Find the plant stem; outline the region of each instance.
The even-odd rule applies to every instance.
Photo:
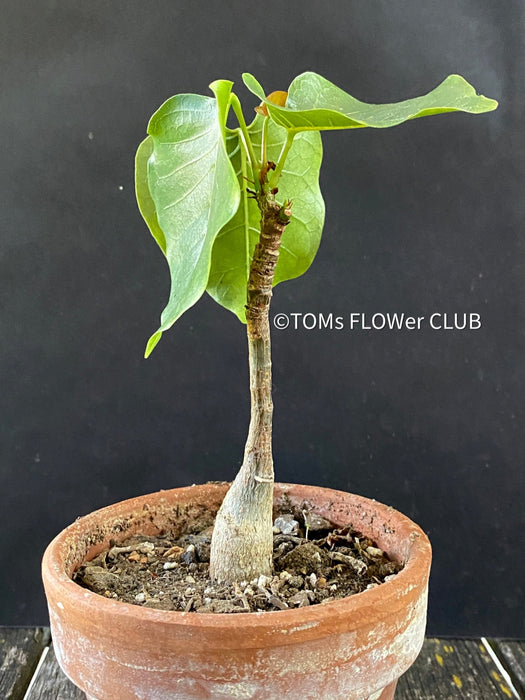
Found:
[[[251,405],[251,418],[242,467],[227,494],[216,518],[210,553],[210,576],[216,581],[249,581],[261,575],[271,575],[273,542],[272,523],[273,493],[272,420],[273,414],[269,312],[275,268],[278,260],[282,234],[292,215],[289,206],[280,206],[271,194],[262,193],[258,198],[261,215],[260,237],[251,264],[248,285],[246,311],[249,354]]]

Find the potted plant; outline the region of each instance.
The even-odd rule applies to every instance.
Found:
[[[165,331],[206,292],[247,325],[252,417],[242,465],[232,485],[210,484],[151,494],[105,508],[78,520],[55,539],[45,552],[43,573],[55,646],[61,667],[91,698],[282,698],[393,698],[397,679],[417,657],[424,635],[430,548],[426,535],[406,517],[377,502],[329,489],[275,483],[271,448],[272,406],[269,308],[273,285],[304,274],[318,251],[325,209],[318,185],[322,130],[391,127],[413,118],[453,111],[479,113],[496,109],[497,102],[479,95],[463,78],[454,74],[425,96],[393,104],[373,105],[360,102],[319,75],[307,71],[293,80],[287,92],[266,93],[251,74],[243,74],[244,83],[260,101],[255,118],[248,126],[231,82],[222,79],[210,84],[214,97],[186,94],[173,96],[154,113],[136,157],[136,190],[140,211],[170,266],[171,294],[159,327],[147,343],[146,356],[151,353]],[[106,599],[82,588],[71,579],[78,566],[134,533],[149,535],[170,529],[183,530],[194,517],[215,519],[210,552],[210,575],[212,582],[246,582],[272,574],[273,508],[285,499],[294,508],[308,506],[313,514],[340,527],[350,523],[405,568],[388,582],[357,595],[319,605],[261,613],[222,614],[162,611]],[[226,126],[230,109],[238,120],[236,129]]]

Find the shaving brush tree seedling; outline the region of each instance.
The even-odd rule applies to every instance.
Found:
[[[392,127],[415,118],[450,112],[483,113],[497,108],[497,101],[479,95],[461,76],[451,75],[427,95],[392,104],[368,104],[361,102],[316,73],[305,72],[293,80],[287,91],[265,92],[253,75],[243,74],[244,83],[260,101],[254,120],[247,124],[232,82],[219,79],[210,85],[213,96],[181,94],[168,99],[150,119],[145,140],[139,146],[136,157],[136,193],[140,211],[168,263],[171,276],[171,294],[159,327],[147,344],[146,357],[150,355],[164,332],[207,291],[218,303],[235,314],[247,327],[251,401],[251,416],[243,463],[217,514],[211,543],[210,576],[216,582],[248,581],[271,573],[273,540],[272,521],[274,471],[272,453],[272,394],[269,310],[274,285],[301,275],[310,267],[318,248],[324,222],[324,204],[318,184],[322,155],[321,132],[344,129]],[[237,119],[237,129],[226,126],[231,109]]]

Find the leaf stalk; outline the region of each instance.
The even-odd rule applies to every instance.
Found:
[[[274,171],[269,181],[270,188],[273,188],[277,186],[279,179],[284,167],[285,162],[292,145],[296,132],[291,130],[288,130],[287,137],[280,154]]]
[[[237,96],[233,92],[230,97],[230,103],[237,118],[240,128],[240,133],[244,146],[249,157],[252,168],[254,173],[260,170],[261,164],[257,158],[252,144],[242,110],[240,102]]]
[[[261,163],[267,163],[267,141],[269,118],[265,116],[263,123],[262,129],[261,146]]]

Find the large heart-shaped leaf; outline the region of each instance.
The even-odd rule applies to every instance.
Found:
[[[149,135],[139,146],[136,154],[135,163],[135,189],[138,206],[140,211],[154,238],[165,255],[166,255],[166,239],[158,221],[155,204],[151,196],[148,183],[148,162],[153,152],[153,139]]]
[[[159,231],[164,235],[166,256],[171,273],[171,291],[169,301],[161,316],[161,326],[148,342],[146,356],[150,354],[164,332],[190,307],[201,297],[206,288],[210,270],[212,246],[217,234],[238,209],[240,193],[239,182],[226,151],[224,140],[225,123],[232,83],[228,81],[216,81],[211,87],[215,93],[215,98],[189,94],[178,95],[167,100],[151,118],[148,129],[153,145],[147,168],[147,184],[151,200],[147,196],[143,175],[143,161],[150,144],[141,144],[137,158],[140,170],[137,176],[140,184],[137,194],[142,213],[159,245],[163,248],[163,241]]]
[[[367,104],[356,99],[323,77],[313,72],[305,72],[293,80],[289,88],[285,107],[273,104],[265,96],[264,90],[252,75],[245,73],[243,79],[248,88],[266,104],[269,115],[275,123],[293,131],[314,130],[327,130],[368,127],[381,128],[394,126],[411,119],[441,113],[457,111],[476,113],[491,111],[497,107],[497,101],[476,94],[475,90],[465,79],[458,75],[450,75],[437,87],[426,95],[391,104]]]
[[[324,204],[319,187],[319,172],[322,156],[322,147],[320,135],[314,132],[296,135],[279,182],[278,201],[282,203],[286,198],[293,201],[292,218],[284,233],[273,285],[297,277],[305,272],[313,261],[319,245],[324,219]],[[213,245],[212,262],[207,292],[219,303],[236,314],[242,322],[246,322],[245,309],[249,269],[254,250],[259,237],[260,212],[255,201],[249,197],[246,188],[254,176],[236,130],[227,135],[227,149],[237,174],[242,192],[238,213],[222,228]],[[287,131],[271,122],[268,125],[267,158],[276,162],[286,139]],[[256,151],[260,149],[264,117],[258,115],[247,129]]]

